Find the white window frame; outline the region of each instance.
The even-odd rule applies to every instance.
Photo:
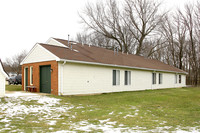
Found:
[[[178,81],[177,78],[177,74],[175,74],[175,84],[179,83],[176,81]]]
[[[179,75],[178,78],[179,79],[178,82],[180,85],[182,81],[182,75]]]
[[[161,73],[159,73],[159,84],[163,84],[163,74]]]
[[[131,85],[131,71],[127,71],[127,70],[124,71],[124,85]],[[126,72],[127,72],[127,75],[126,75]],[[127,79],[127,81],[126,80]],[[127,76],[127,77],[126,77]]]
[[[33,66],[30,66],[30,85],[33,85]]]
[[[154,71],[152,74],[152,84],[155,85],[156,83],[156,75],[157,75]],[[155,76],[155,77],[154,78],[154,76]]]
[[[113,75],[112,76],[113,80],[112,85],[115,86],[120,85],[120,70],[115,70],[112,71],[113,73],[112,72]],[[116,72],[116,76],[115,74],[116,77],[115,78],[116,81],[114,83],[114,71]]]
[[[24,91],[26,90],[26,86],[29,86],[27,85],[29,84],[26,85],[26,69],[29,67],[24,67]],[[27,78],[28,78],[28,77],[27,76]]]

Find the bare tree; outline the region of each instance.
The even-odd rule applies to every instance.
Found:
[[[195,3],[196,7],[189,4],[185,5],[185,10],[180,10],[178,9],[175,13],[168,16],[168,12],[162,12],[159,10],[160,4],[154,1],[144,0],[123,0],[119,5],[116,0],[108,0],[107,3],[101,1],[94,4],[88,4],[85,9],[84,12],[80,14],[82,21],[86,28],[89,32],[89,34],[83,34],[77,35],[77,40],[81,42],[86,42],[92,45],[96,45],[104,48],[113,49],[117,44],[122,52],[127,52],[135,54],[144,56],[148,58],[153,58],[174,66],[189,72],[187,79],[189,79],[190,83],[197,85],[199,80],[200,84],[200,2]]]
[[[111,39],[115,41],[115,44],[119,46],[121,51],[125,52],[134,53],[136,52],[137,55],[140,55],[142,52],[142,48],[144,48],[144,40],[155,30],[164,14],[158,14],[158,8],[160,5],[155,2],[144,0],[136,0],[137,2],[133,0],[124,0],[122,5],[126,3],[126,5],[124,8],[120,8],[115,0],[110,0],[106,2],[108,3],[99,2],[95,4],[97,5],[92,4],[88,4],[82,14],[80,14],[83,23],[86,25],[87,29],[89,29],[94,32],[91,33],[97,33],[107,38]]]
[[[16,75],[21,74],[21,65],[20,64],[23,60],[27,54],[27,53],[25,50],[16,55],[10,58],[7,58],[5,62],[3,63],[4,65],[6,70],[4,71],[7,71],[9,73],[14,73],[18,74]]]
[[[155,37],[155,31],[157,31],[157,27],[159,26],[162,21],[162,19],[165,15],[167,13],[159,13],[159,11],[160,3],[158,3],[152,0],[153,1],[145,0],[126,0],[126,4],[125,11],[126,16],[125,18],[126,26],[129,28],[130,32],[133,36],[137,42],[136,55],[141,55],[142,53],[142,47],[143,49],[145,39],[149,39],[150,35],[154,35]]]
[[[108,49],[112,49],[113,50],[116,44],[116,42],[114,40],[107,38],[101,34],[100,34],[97,32],[93,32],[92,34],[78,33],[76,38],[76,42],[77,41],[80,43],[84,44],[93,45],[101,47]]]
[[[186,45],[187,39],[186,41],[187,30],[186,25],[182,23],[182,19],[180,13],[180,11],[179,11],[173,15],[169,15],[173,17],[165,16],[165,17],[162,24],[160,28],[160,32],[163,36],[166,42],[165,43],[166,49],[163,49],[168,52],[162,55],[163,56],[168,56],[164,58],[168,59],[165,62],[176,67],[180,69],[183,69],[183,65],[186,57]]]
[[[174,20],[175,26],[176,34],[175,38],[177,43],[175,43],[175,44],[177,48],[177,56],[178,68],[181,69],[183,68],[183,59],[186,55],[185,51],[186,53],[186,32],[187,30],[184,24],[182,23],[181,22],[181,18],[179,14],[179,13],[175,15],[177,16],[174,16]],[[185,52],[185,55],[184,54]]]
[[[106,2],[106,4],[102,2],[96,3],[96,5],[92,4],[91,3],[87,5],[83,13],[81,14],[80,15],[81,18],[83,23],[87,26],[87,29],[89,29],[106,37],[107,38],[115,40],[116,42],[119,46],[122,51],[124,44],[125,43],[126,43],[124,36],[126,36],[126,30],[124,30],[123,23],[120,18],[121,18],[120,12],[117,4],[116,1],[112,0]]]
[[[188,54],[190,58],[189,61],[190,59],[190,64],[192,68],[193,71],[192,74],[194,77],[194,84],[197,85],[198,83],[198,70],[199,72],[198,67],[199,69],[198,65],[197,52],[198,46],[197,39],[195,37],[195,18],[194,13],[195,15],[195,10],[193,5],[188,4],[186,5],[185,6],[185,14],[183,14],[180,10],[179,13],[181,17],[182,21],[182,22],[185,26],[188,32],[188,41],[189,47]]]
[[[91,40],[90,42],[90,35],[89,35],[85,33],[77,33],[76,35],[76,39],[74,39],[80,43],[85,44],[90,44]]]

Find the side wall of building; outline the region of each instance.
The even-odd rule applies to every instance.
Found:
[[[52,70],[51,75],[51,94],[58,95],[58,65],[57,61],[47,61],[45,62],[41,62],[25,64],[22,65],[22,90],[25,90],[25,68],[28,68],[28,86],[31,86],[30,81],[30,69],[32,66],[33,70],[33,82],[32,86],[35,86],[36,87],[36,91],[39,92],[40,92],[40,66],[50,65]]]
[[[66,95],[81,94],[102,93],[110,92],[131,91],[141,90],[152,89],[170,88],[177,87],[184,87],[185,85],[185,75],[181,75],[181,83],[175,83],[175,73],[170,73],[156,72],[156,84],[152,85],[152,71],[145,71],[132,69],[128,69],[113,67],[108,67],[91,65],[79,64],[67,63],[64,65],[63,63],[59,63],[58,66],[58,71],[59,75],[58,77],[59,95]],[[113,85],[113,70],[119,70],[120,72],[120,84],[118,85]],[[129,85],[125,85],[125,71],[131,71],[131,84]],[[159,73],[162,73],[163,77],[162,84],[159,84],[158,79],[159,81]]]
[[[0,72],[0,97],[3,97],[5,94],[5,84],[6,76],[5,78],[4,74],[2,74],[1,70]]]

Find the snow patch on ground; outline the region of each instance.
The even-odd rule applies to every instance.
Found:
[[[82,106],[79,106],[75,108],[80,109],[85,108]]]
[[[110,118],[103,120],[99,120],[100,123],[104,123],[110,121]]]
[[[114,112],[113,111],[108,114],[111,115],[114,113]]]
[[[128,114],[122,118],[126,118],[125,119],[129,117],[134,117],[138,116],[138,114],[139,110],[134,107],[135,108],[132,107],[131,109],[135,109],[134,114],[134,116],[131,111],[131,114]]]
[[[117,122],[108,121],[110,120],[108,119],[104,120],[99,120],[101,124],[97,125],[92,124],[86,121],[83,122],[83,121],[76,123],[74,123],[70,126],[73,126],[70,128],[76,129],[78,131],[91,132],[95,130],[97,131],[98,130],[102,131],[106,133],[115,132],[119,133],[124,132],[132,132],[132,130],[126,127],[118,127],[116,128],[114,127]],[[63,133],[66,132],[68,131],[63,131]],[[83,124],[84,122],[84,126]]]
[[[54,133],[77,133],[74,131],[62,130],[61,131],[57,131]]]
[[[42,96],[37,94],[31,93],[27,93],[17,92],[15,93],[6,94],[6,97],[0,103],[0,132],[24,132],[14,127],[12,121],[14,118],[20,121],[24,119],[26,115],[34,115],[35,119],[30,122],[35,123],[45,122],[51,127],[47,128],[53,132],[60,133],[73,133],[79,131],[87,132],[102,131],[106,133],[114,132],[118,133],[125,132],[144,133],[151,132],[166,132],[173,127],[168,126],[160,127],[147,131],[145,127],[140,127],[136,126],[132,127],[128,127],[115,121],[111,121],[111,118],[99,120],[99,123],[95,124],[88,122],[88,120],[84,120],[74,123],[70,122],[70,129],[68,130],[54,131],[53,126],[57,124],[57,120],[62,119],[63,114],[71,119],[76,118],[77,111],[74,115],[70,116],[68,112],[73,108],[80,109],[85,108],[81,104],[75,107],[69,103],[66,103],[60,106],[60,99],[48,97],[49,96]],[[198,133],[200,130],[195,127],[177,127],[175,132],[180,133],[186,133],[193,132]],[[131,106],[131,112],[127,114],[120,112],[117,114],[125,115],[124,118],[133,117],[137,116],[139,112],[138,108],[134,106]],[[108,115],[114,115],[116,112],[111,111]],[[35,133],[43,130],[41,129],[35,129]],[[168,122],[164,121],[160,123],[162,125]],[[65,125],[68,124],[64,122],[61,124]],[[87,107],[93,107],[92,105]],[[149,109],[148,112],[152,112]],[[190,131],[185,131],[184,129],[188,130]]]
[[[53,120],[48,123],[50,125],[56,125],[56,122],[58,121]]]
[[[63,109],[62,108],[58,108],[52,107],[58,104],[60,99],[51,98],[44,96],[32,96],[30,97],[6,97],[5,99],[6,103],[1,103],[0,106],[0,112],[4,114],[4,116],[9,117],[17,116],[20,115],[33,113],[46,114],[51,113],[51,111],[55,110],[59,111],[63,111]],[[36,102],[42,105],[23,105],[24,102],[28,102],[26,101],[38,101]]]
[[[136,110],[138,108],[135,106],[130,106],[130,109],[132,109]]]
[[[116,133],[127,132],[140,133],[157,132],[167,133],[169,132],[168,130],[173,127],[169,127],[171,126],[158,127],[154,129],[150,130],[146,130],[146,128],[144,127],[137,127],[139,126],[133,127],[125,127],[125,125],[121,124],[117,126],[117,122],[109,121],[111,119],[107,119],[103,120],[99,120],[100,122],[100,124],[99,125],[95,125],[90,123],[87,121],[82,121],[75,123],[71,124],[71,128],[74,129],[76,129],[76,131],[90,132],[97,131],[97,130],[101,132],[102,130],[105,133],[115,132]],[[173,132],[180,133],[192,133],[190,132],[199,133],[200,131],[200,130],[197,129],[197,127],[189,127],[184,129],[188,129],[190,131],[187,131],[180,129],[182,127],[178,127],[175,132],[174,130]],[[56,132],[57,133],[66,133],[69,131],[65,130],[64,130]]]
[[[60,117],[63,113],[67,114],[67,113],[70,109],[74,108],[74,106],[67,104],[68,105],[56,106],[60,104],[60,99],[48,97],[49,96],[44,96],[32,93],[29,93],[18,92],[14,93],[6,94],[6,97],[4,98],[4,102],[0,102],[0,122],[4,124],[0,124],[0,132],[13,130],[17,128],[10,126],[9,126],[9,130],[7,125],[11,125],[12,125],[12,121],[13,119],[17,119],[20,121],[24,119],[26,115],[31,115],[35,116],[35,120],[31,122],[35,123],[39,123],[44,120],[47,124],[51,125],[55,125],[57,121],[55,120],[57,119],[61,119]]]

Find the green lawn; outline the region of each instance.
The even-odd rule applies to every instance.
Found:
[[[100,127],[110,126],[114,129],[122,128],[120,130],[121,132],[126,131],[152,131],[156,132],[165,131],[171,131],[182,130],[191,131],[191,127],[195,127],[199,132],[200,128],[200,88],[175,88],[171,89],[154,90],[131,92],[111,93],[99,95],[85,96],[47,96],[51,98],[61,99],[58,104],[51,106],[59,109],[52,109],[53,111],[49,115],[40,113],[32,113],[20,115],[12,118],[10,124],[10,126],[16,127],[16,129],[22,129],[18,131],[30,132],[37,131],[53,132],[58,131],[85,131],[85,130],[93,132],[106,131]],[[30,101],[22,100],[23,102],[20,104],[30,107],[34,106],[38,104],[37,100]],[[57,124],[48,124],[49,121],[53,121]],[[17,117],[22,117],[22,119],[18,119]],[[1,124],[1,116],[0,119],[0,126]],[[163,130],[158,130],[161,128]]]
[[[19,85],[6,85],[6,91],[22,91],[22,88],[21,87],[23,86]]]

